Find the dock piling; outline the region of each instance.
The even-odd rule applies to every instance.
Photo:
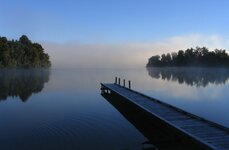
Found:
[[[129,79],[128,84],[128,88],[131,89],[131,81]]]

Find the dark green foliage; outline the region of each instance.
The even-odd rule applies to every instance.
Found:
[[[17,68],[15,67],[24,68],[47,68],[51,67],[51,63],[49,59],[49,55],[46,53],[44,53],[44,50],[41,45],[37,43],[33,43],[29,40],[27,36],[24,35],[20,37],[19,41],[15,40],[9,40],[8,41],[6,37],[0,37],[0,68]]]
[[[147,67],[159,67],[178,66],[192,66],[199,67],[197,66],[204,67],[219,67],[217,66],[225,67],[229,67],[229,56],[226,52],[226,50],[219,49],[215,49],[215,51],[209,51],[208,48],[204,47],[196,47],[195,49],[193,48],[188,49],[184,51],[182,50],[177,51],[179,52],[174,52],[170,54],[171,53],[166,54],[162,54],[160,57],[159,55],[153,56],[151,57],[148,62]]]

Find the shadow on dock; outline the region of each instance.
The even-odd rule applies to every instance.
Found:
[[[143,143],[142,144],[142,149],[145,150],[185,150],[203,150],[203,147],[201,147],[194,142],[181,135],[178,134],[174,131],[164,124],[161,123],[150,115],[148,114],[144,111],[138,108],[134,105],[118,95],[114,93],[101,93],[102,96],[112,105],[139,131],[149,140]]]

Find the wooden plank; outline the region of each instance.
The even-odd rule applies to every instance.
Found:
[[[211,149],[216,149],[220,150],[227,149],[229,150],[229,132],[228,128],[226,128],[206,120],[199,117],[186,112],[180,109],[149,97],[141,93],[125,88],[116,84],[102,84],[103,87],[108,89],[113,92],[125,98],[130,102],[131,102],[154,116],[158,117],[161,121],[166,123],[172,127],[176,128],[175,129],[183,134],[185,134],[191,138],[205,145]]]

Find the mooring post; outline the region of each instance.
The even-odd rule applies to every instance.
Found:
[[[118,78],[118,83],[120,86],[120,78]]]
[[[104,94],[104,88],[102,84],[101,87],[101,93]]]
[[[123,79],[123,85],[125,88],[125,79]]]
[[[129,89],[131,89],[131,81],[129,79],[128,84]]]
[[[115,84],[117,84],[117,77],[115,77]]]

